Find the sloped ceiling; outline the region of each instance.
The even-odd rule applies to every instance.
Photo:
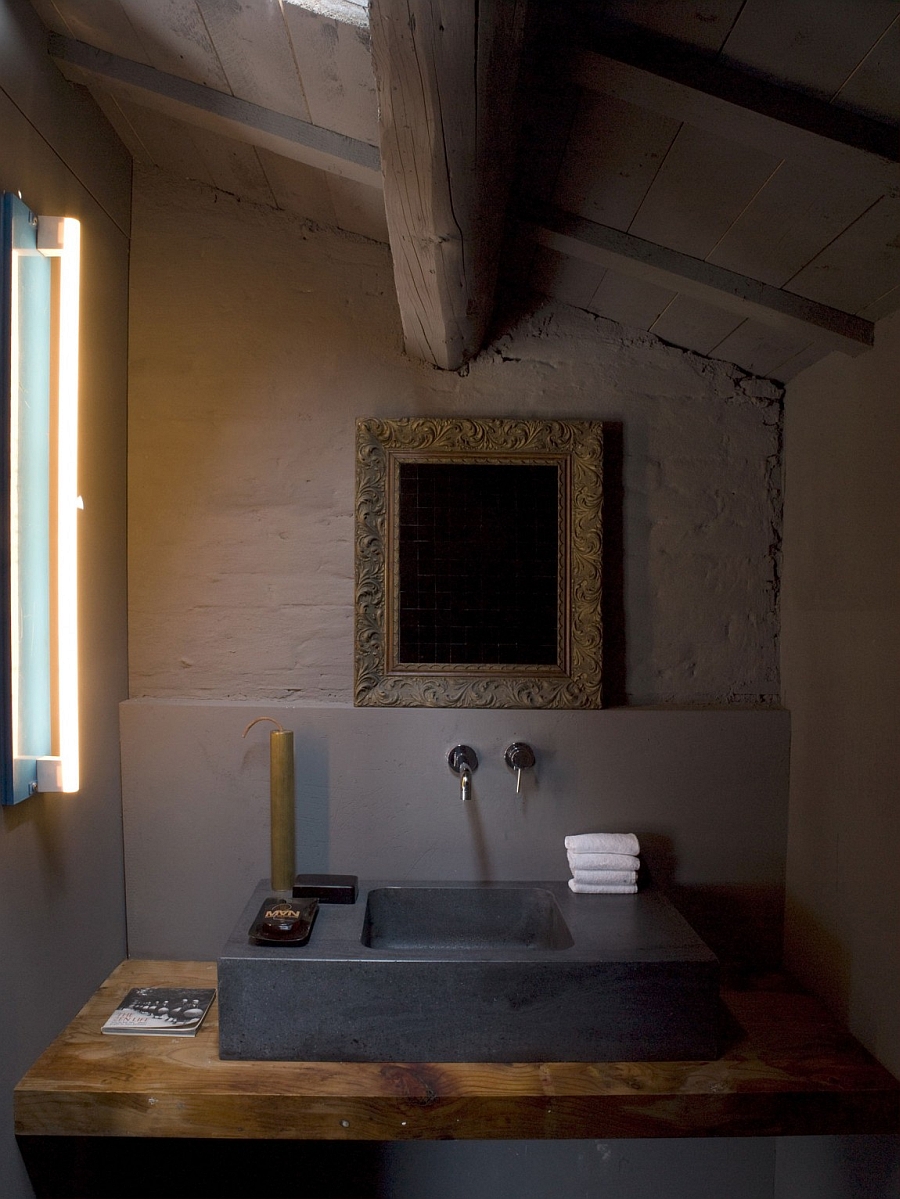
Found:
[[[832,349],[858,354],[871,345],[871,322],[900,306],[900,179],[896,167],[900,96],[900,20],[894,0],[719,0],[553,4],[507,0],[490,30],[473,0],[458,0],[441,12],[438,0],[373,0],[373,9],[345,0],[32,0],[53,37],[50,50],[67,77],[88,86],[136,160],[392,245],[408,351],[450,367],[477,349],[491,318],[498,246],[506,237],[501,279],[507,288],[536,290],[676,344],[783,381]]]

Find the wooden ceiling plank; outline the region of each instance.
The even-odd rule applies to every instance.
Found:
[[[773,375],[779,382],[786,383],[797,376],[801,372],[827,355],[828,351],[819,346],[810,345],[774,368]]]
[[[628,230],[634,235],[698,258],[706,257],[780,165],[780,159],[769,154],[686,124],[681,129]]]
[[[258,151],[259,159],[273,193],[278,207],[321,225],[333,226],[337,224],[333,205],[327,183],[327,172],[287,158],[260,147]]]
[[[839,303],[849,311],[858,312],[900,282],[900,195],[883,197],[823,250],[786,284],[787,290],[825,304]]]
[[[687,4],[682,0],[656,0],[648,5],[647,0],[611,0],[604,7],[601,19],[601,28],[620,33],[629,27],[639,27],[656,35],[711,52],[718,51],[724,42],[746,0],[704,0],[703,4]]]
[[[35,6],[49,30],[92,44],[99,48],[149,65],[150,61],[145,48],[130,21],[119,0],[43,0]],[[58,10],[57,20],[51,19],[53,9]]]
[[[524,20],[525,0],[456,0],[452,5],[436,0],[371,0],[370,27],[379,104],[385,204],[406,353],[445,369],[455,369],[480,350],[491,317],[514,146],[511,134]]]
[[[809,262],[880,197],[881,188],[865,178],[849,177],[836,180],[826,190],[814,174],[798,162],[785,162],[767,182],[716,246],[706,257],[708,261],[737,272],[750,275],[774,286],[782,286]]]
[[[551,203],[567,155],[569,143],[583,96],[583,90],[564,78],[542,83],[532,94],[523,117],[522,152],[517,168],[516,191],[542,203]]]
[[[75,36],[71,27],[63,16],[54,0],[31,0],[31,5],[37,13],[46,29],[67,36]]]
[[[182,177],[197,180],[213,187],[214,180],[193,136],[194,131],[190,126],[164,114],[143,107],[117,95],[113,97],[145,147],[153,165]]]
[[[275,198],[254,146],[208,130],[196,130],[193,136],[199,152],[208,168],[215,187],[250,202],[276,207]]]
[[[388,243],[389,239],[385,213],[384,195],[381,189],[332,175],[327,180],[338,226],[345,230],[381,243]]]
[[[628,229],[678,133],[680,125],[636,106],[596,93],[584,92],[559,172],[553,202],[556,206],[614,228]]]
[[[242,141],[264,146],[272,151],[377,187],[381,181],[377,148],[335,132],[261,107],[224,93],[99,50],[83,43],[51,35],[50,51],[60,69],[70,79],[89,86],[98,81],[110,90],[178,119]]]
[[[777,158],[800,158],[825,175],[862,173],[885,189],[896,184],[897,137],[892,127],[750,75],[690,55],[662,57],[655,52],[631,46],[616,51],[628,55],[628,60],[581,49],[572,53],[570,71],[581,86],[597,90],[744,145],[751,146]]]
[[[602,267],[563,255],[543,246],[536,246],[527,282],[531,289],[582,309],[587,308],[606,272]]]
[[[650,331],[663,340],[708,356],[714,348],[735,330],[744,318],[720,307],[679,293],[650,327]]]
[[[306,121],[311,120],[280,5],[265,3],[223,5],[220,0],[195,0],[230,89],[235,96],[266,108]]]
[[[863,318],[873,321],[877,321],[900,308],[900,285],[889,289],[857,312]]]
[[[597,315],[624,325],[647,331],[676,296],[674,291],[642,279],[631,278],[609,268],[586,308]]]
[[[736,330],[712,350],[711,356],[731,362],[754,374],[765,376],[777,376],[777,370],[781,365],[809,348],[809,339],[789,332],[778,330],[752,319],[743,322]]]
[[[124,10],[134,31],[144,48],[150,64],[156,69],[223,92],[229,92],[227,80],[194,0],[120,0],[115,0]],[[113,52],[129,58],[123,51],[118,49]]]
[[[852,355],[864,352],[874,343],[871,322],[644,240],[555,209],[535,209],[523,214],[525,232],[543,245],[661,287],[666,287],[756,320],[797,337],[815,340]]]
[[[373,144],[378,142],[377,102],[368,28],[331,19],[297,4],[286,4],[282,10],[313,123],[324,124],[348,136]]]
[[[722,57],[728,61],[829,101],[896,16],[896,0],[789,0],[748,0],[722,49]]]
[[[900,77],[900,15],[849,77],[833,98],[832,102],[873,118],[900,124],[900,88],[897,81]]]

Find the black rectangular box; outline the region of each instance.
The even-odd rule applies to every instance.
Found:
[[[352,904],[356,902],[358,891],[358,877],[354,875],[332,874],[298,874],[295,879],[292,892],[293,898],[317,898],[322,904]]]

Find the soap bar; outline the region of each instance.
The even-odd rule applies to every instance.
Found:
[[[270,897],[265,900],[249,932],[250,944],[259,945],[301,946],[308,943],[318,909],[318,900],[308,899],[299,901]]]
[[[342,904],[352,904],[356,902],[358,891],[358,877],[354,875],[332,874],[298,874],[295,879],[292,893],[294,898],[317,898],[321,903]]]

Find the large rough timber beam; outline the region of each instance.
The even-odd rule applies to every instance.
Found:
[[[509,131],[513,121],[526,0],[371,0],[370,29],[380,111],[381,153],[386,211],[406,352],[444,369],[456,369],[480,349],[491,317],[501,239],[515,142]]]

